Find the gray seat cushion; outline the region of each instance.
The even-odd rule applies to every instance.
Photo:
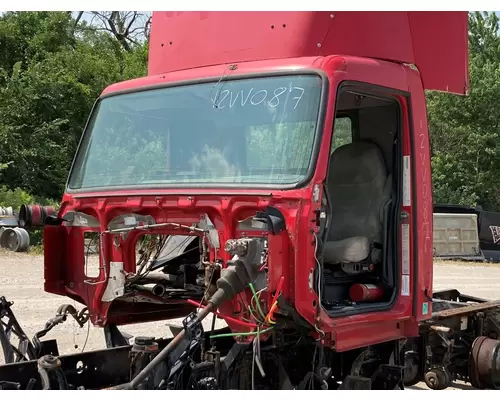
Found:
[[[324,248],[324,261],[330,264],[346,263],[353,262],[359,262],[364,260],[369,256],[370,250],[370,243],[367,237],[358,236],[336,241],[326,241]]]
[[[390,184],[383,155],[377,144],[361,141],[342,146],[334,151],[330,159],[328,182],[329,197],[332,208],[332,213],[329,233],[325,244],[324,259],[326,263],[339,263],[358,262],[366,259],[369,255],[371,245],[375,242],[382,243],[383,237],[383,208],[391,194]]]

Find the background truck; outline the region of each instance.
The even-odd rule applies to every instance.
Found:
[[[81,312],[64,305],[32,342],[24,338],[13,362],[0,367],[2,386],[15,388],[208,389],[311,389],[401,389],[422,379],[435,389],[445,388],[453,379],[466,379],[476,387],[495,387],[499,382],[498,304],[451,291],[433,294],[432,193],[428,132],[424,89],[466,94],[468,85],[467,12],[398,12],[154,12],[152,21],[148,77],[115,84],[105,89],[95,105],[81,139],[58,214],[44,219],[45,291],[73,299],[84,306]],[[109,349],[58,357],[56,343],[40,340],[46,332],[69,315],[104,328]],[[129,345],[118,325],[187,316],[172,340],[140,336]],[[223,331],[205,333],[201,321],[212,313],[228,323]],[[99,248],[99,262],[93,269],[86,246],[91,241]],[[4,299],[4,313],[12,317],[10,304]]]

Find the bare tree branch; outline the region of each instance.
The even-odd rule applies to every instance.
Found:
[[[83,11],[79,11],[77,17],[76,16],[74,25],[77,26],[81,19],[84,13]]]
[[[136,21],[138,13],[137,12],[133,12],[133,17],[131,17],[129,22],[125,30],[125,33],[127,36],[134,22]]]
[[[149,17],[144,26],[144,37],[148,40],[149,40],[151,28],[152,16],[149,16]]]
[[[149,39],[149,35],[151,22],[151,15],[147,13],[143,13],[135,11],[92,11],[87,13],[92,15],[89,21],[89,28],[98,31],[105,31],[112,35],[120,44],[123,49],[127,51],[131,51],[133,45],[137,45],[144,41]],[[84,12],[80,11],[75,19],[75,27],[82,20]]]

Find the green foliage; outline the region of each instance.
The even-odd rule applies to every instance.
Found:
[[[92,106],[102,90],[111,83],[146,75],[147,53],[147,44],[139,44],[130,51],[125,51],[112,35],[91,29],[81,30],[68,12],[7,12],[0,17],[0,54],[6,55],[0,59],[0,178],[8,188],[24,187],[28,192],[44,197],[57,199],[61,197],[75,151]]]
[[[312,149],[314,136],[315,127],[314,123],[301,122],[299,123],[282,123],[265,126],[258,126],[252,127],[248,135],[247,142],[247,160],[249,168],[271,168],[275,165],[283,165],[287,164],[288,168],[297,170],[299,175],[302,169],[307,168],[309,161],[309,154],[308,149]]]
[[[435,202],[446,203],[455,203],[472,205],[481,204],[485,209],[500,210],[500,175],[496,172],[500,162],[500,40],[498,33],[499,23],[496,13],[484,13],[476,12],[469,15],[470,71],[470,96],[462,97],[439,93],[428,93],[429,126],[431,137],[434,195]]]
[[[14,211],[18,211],[22,204],[32,204],[36,201],[33,196],[19,188],[13,190],[9,190],[6,186],[0,187],[0,207],[13,207]]]
[[[348,117],[340,117],[335,119],[334,132],[332,151],[344,145],[351,143],[353,139],[352,134],[352,120]]]
[[[21,62],[31,62],[41,60],[51,53],[55,53],[69,46],[74,45],[75,41],[72,32],[72,19],[70,13],[66,12],[5,12],[0,19],[0,52],[3,56],[0,59],[0,68],[10,72],[16,63]]]
[[[34,196],[20,188],[16,188],[11,190],[4,185],[0,187],[0,207],[13,207],[14,211],[18,212],[21,205],[26,204],[39,204],[45,206],[53,206],[57,208],[59,207],[59,202],[55,200],[45,198],[37,196]]]

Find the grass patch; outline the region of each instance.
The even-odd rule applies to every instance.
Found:
[[[24,255],[43,256],[44,252],[44,250],[43,245],[33,245],[35,246],[30,246],[27,252],[14,252],[7,249],[3,248],[0,247],[0,256],[20,256]]]
[[[44,253],[44,249],[43,245],[35,245],[30,247],[28,251],[28,254],[33,255],[43,255]]]

